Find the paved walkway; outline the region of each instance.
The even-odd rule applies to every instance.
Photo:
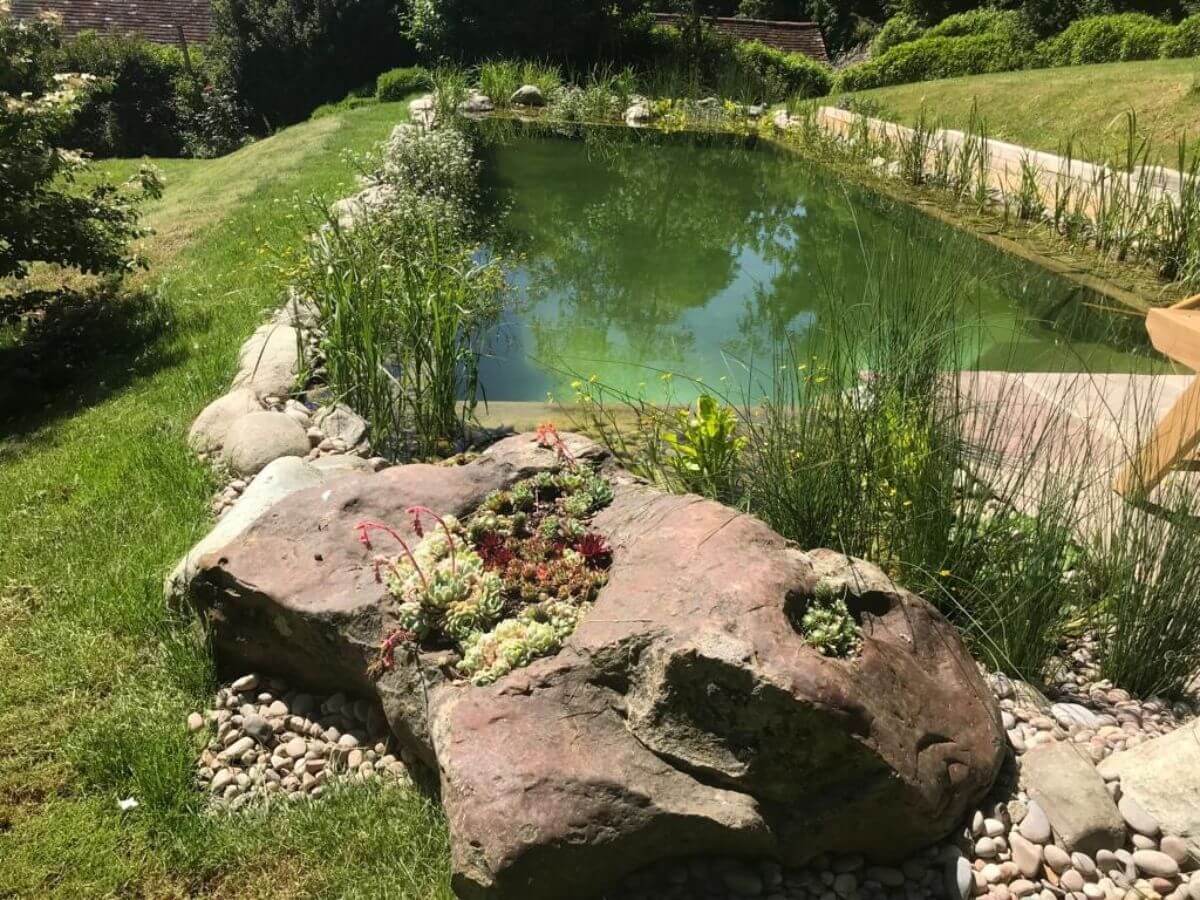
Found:
[[[1080,527],[1086,532],[1099,521],[1111,521],[1112,506],[1124,501],[1110,488],[1115,477],[1133,456],[1159,420],[1192,380],[1192,375],[1132,375],[1072,373],[1015,373],[988,371],[961,374],[959,387],[970,408],[968,438],[987,451],[1001,479],[1006,479],[1027,502],[1035,505],[1043,474],[1059,474],[1066,482],[1080,476],[1086,489],[1085,518]],[[1149,497],[1150,505],[1165,503],[1175,489],[1193,485],[1200,491],[1200,473],[1180,470],[1171,474]],[[1035,477],[1022,477],[1022,473],[1036,473]]]

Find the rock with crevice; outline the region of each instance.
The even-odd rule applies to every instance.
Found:
[[[229,544],[205,556],[189,595],[207,621],[222,664],[275,670],[313,689],[374,693],[404,749],[438,770],[451,836],[455,888],[461,898],[549,898],[593,895],[665,856],[715,854],[774,857],[795,865],[825,851],[857,852],[886,863],[945,836],[990,787],[1003,758],[1003,732],[996,702],[953,627],[924,601],[899,587],[874,566],[828,551],[801,552],[756,519],[698,497],[665,495],[617,469],[598,446],[574,435],[564,436],[572,455],[600,464],[614,487],[614,500],[592,522],[614,549],[609,581],[559,653],[513,671],[489,687],[476,687],[454,676],[454,651],[401,650],[377,682],[366,673],[395,620],[395,604],[378,581],[353,526],[365,519],[384,521],[415,540],[404,509],[421,504],[443,514],[468,515],[492,491],[559,465],[559,457],[519,434],[459,467],[407,465],[291,494]],[[826,657],[805,642],[799,621],[817,593],[841,595],[860,625],[862,648],[851,658]]]

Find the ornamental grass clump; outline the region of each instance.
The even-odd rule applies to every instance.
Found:
[[[606,582],[613,555],[604,538],[588,529],[589,517],[612,500],[611,488],[601,475],[572,460],[562,470],[540,474],[489,496],[466,524],[419,506],[408,510],[420,542],[413,546],[394,529],[382,523],[363,522],[358,525],[361,542],[372,550],[371,535],[381,531],[399,546],[399,554],[375,556],[376,573],[397,603],[394,612],[398,627],[384,640],[378,669],[392,668],[397,647],[452,648],[459,652],[458,672],[478,685],[490,684],[513,669],[557,651]],[[437,527],[426,533],[424,522],[433,521]]]

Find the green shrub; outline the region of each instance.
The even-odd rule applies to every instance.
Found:
[[[896,46],[913,41],[923,36],[925,29],[920,23],[905,13],[898,13],[890,18],[883,26],[871,43],[871,56],[876,58]]]
[[[807,98],[824,96],[829,93],[832,80],[830,68],[804,55],[780,51],[756,41],[739,43],[734,50],[734,58],[742,69],[761,86],[755,99],[767,102],[775,102],[791,97]]]
[[[430,90],[431,84],[428,71],[422,67],[403,67],[390,70],[379,75],[376,84],[375,96],[381,102],[398,102],[414,92]]]
[[[65,76],[51,82],[34,60],[59,44],[60,32],[52,22],[17,23],[0,8],[0,91],[0,217],[0,279],[24,279],[32,263],[47,263],[93,274],[121,274],[135,265],[129,242],[145,234],[139,223],[138,202],[142,197],[102,181],[83,191],[76,184],[89,170],[85,157],[59,149],[62,136],[68,132],[95,79],[84,75]],[[157,195],[160,185],[152,171],[140,175],[141,195]]]
[[[213,0],[214,33],[209,45],[222,84],[232,86],[253,114],[253,121],[268,129],[303,120],[319,104],[338,101],[360,85],[373,83],[378,73],[413,56],[412,46],[402,34],[399,12],[405,0],[360,0],[350,3],[331,0]]]
[[[989,33],[959,37],[925,37],[896,47],[879,57],[844,69],[834,77],[833,92],[848,92],[905,83],[1013,70],[1023,67],[1028,57],[1028,51],[1009,34]]]
[[[1161,54],[1164,58],[1182,58],[1200,55],[1200,15],[1193,15],[1186,18],[1175,27],[1162,43]]]
[[[1036,53],[1037,63],[1046,66],[1062,66],[1151,59],[1161,56],[1164,44],[1173,31],[1172,27],[1150,16],[1139,13],[1125,13],[1114,15],[1096,16],[1076,21],[1060,34],[1039,45]]]
[[[156,45],[136,35],[114,35],[85,32],[63,44],[53,56],[53,68],[59,72],[87,72],[101,81],[83,104],[65,140],[68,145],[102,156],[174,156],[182,151],[180,116],[176,101],[177,91],[197,90],[199,86],[188,82],[182,54],[175,48]]]
[[[924,34],[928,37],[958,37],[990,33],[1007,34],[1014,34],[1024,27],[1020,14],[1014,10],[1002,10],[987,8],[980,8],[948,16]]]

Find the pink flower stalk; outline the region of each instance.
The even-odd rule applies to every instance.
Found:
[[[535,440],[539,446],[548,449],[554,449],[560,461],[566,463],[570,468],[574,468],[576,462],[553,423],[543,423],[536,428]]]
[[[411,506],[406,511],[411,519],[414,531],[419,535],[423,535],[420,516],[426,513],[437,521],[447,536],[453,573],[457,573],[455,545],[453,534],[442,517],[427,507],[423,506]]]
[[[359,534],[359,541],[368,549],[372,549],[369,535],[370,531],[375,530],[382,531],[390,536],[398,543],[409,560],[420,578],[427,594],[429,590],[428,581],[419,566],[409,546],[395,530],[386,524],[370,521],[361,521],[355,527]],[[377,557],[375,562],[376,570],[376,578],[379,579],[379,562]]]

